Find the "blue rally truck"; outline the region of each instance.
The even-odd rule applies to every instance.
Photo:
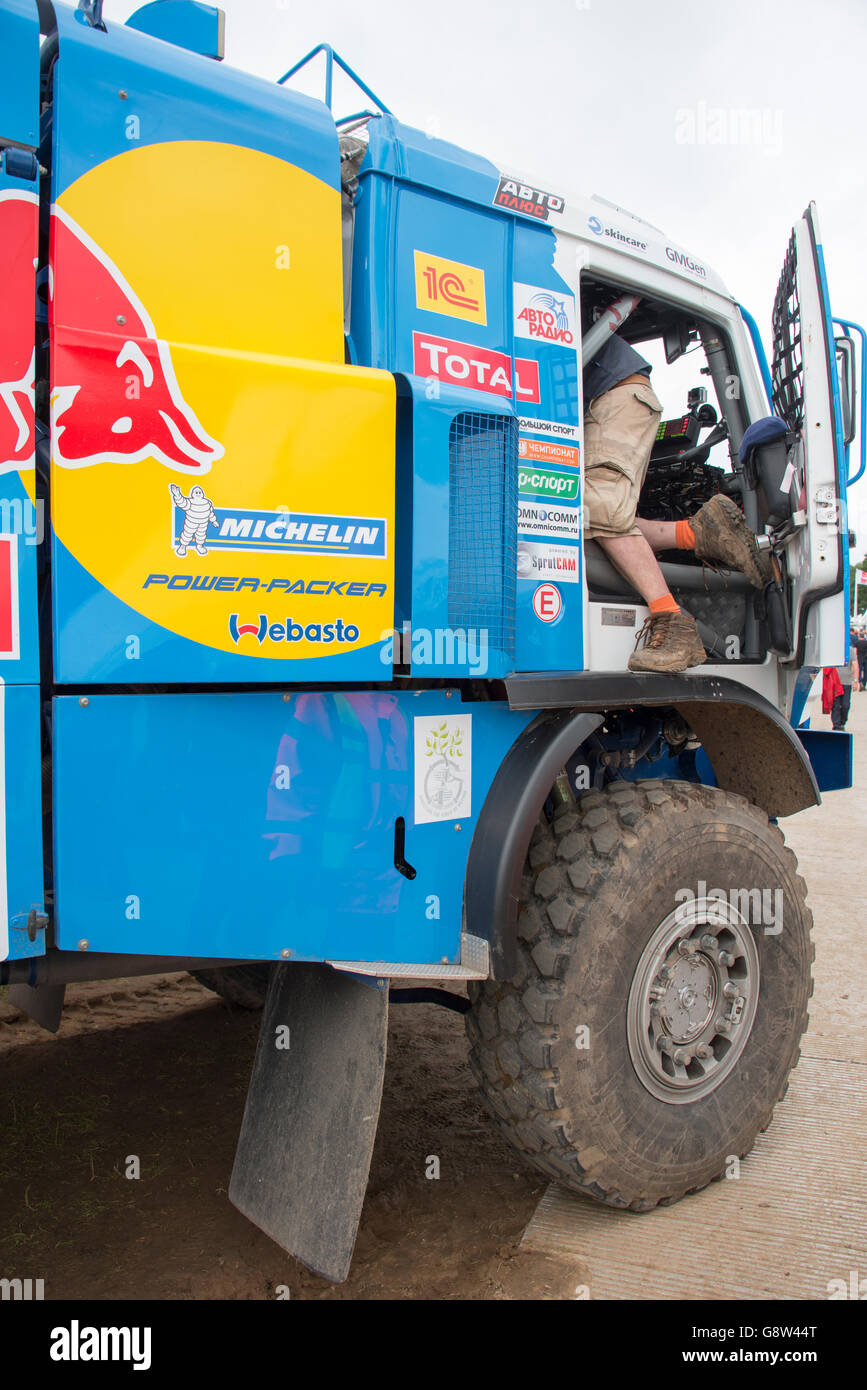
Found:
[[[337,54],[325,46],[326,99],[223,66],[222,13],[187,0],[146,4],[123,25],[103,17],[101,4],[0,0],[0,779],[0,980],[18,1006],[56,1030],[67,982],[187,968],[220,993],[264,1010],[229,1197],[255,1224],[318,1272],[342,1280],[349,1267],[379,1113],[389,1002],[434,997],[465,1014],[473,1070],[495,1125],[540,1171],[611,1206],[642,1212],[701,1189],[750,1148],[784,1092],[807,1021],[812,955],[804,884],[776,823],[851,781],[850,736],[806,728],[803,708],[818,669],[848,660],[847,483],[863,471],[862,329],[831,314],[815,207],[795,222],[774,303],[770,365],[754,321],[698,256],[614,204],[549,187],[401,124],[357,77],[363,109],[335,122],[330,105]],[[582,344],[615,305],[623,337],[654,362],[654,388],[669,395],[642,493],[641,515],[683,520],[719,491],[736,501],[767,554],[774,576],[762,592],[679,551],[662,561],[674,597],[698,622],[708,662],[681,675],[631,673],[626,666],[647,608],[593,542],[582,543]],[[860,414],[861,467],[848,459]]]

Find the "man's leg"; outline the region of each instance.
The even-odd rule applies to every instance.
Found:
[[[848,685],[843,687],[843,694],[839,698],[841,703],[840,714],[840,728],[844,729],[847,722],[850,710],[851,696],[851,686]]]
[[[654,521],[637,518],[636,523],[655,552],[672,549],[691,550],[700,559],[717,563],[745,574],[754,586],[762,589],[772,577],[770,561],[766,553],[759,552],[754,535],[736,504],[724,495],[718,494],[712,498],[689,519],[675,522]]]
[[[636,523],[653,552],[685,548],[687,546],[678,546],[676,522],[653,520],[636,517]]]
[[[630,670],[680,672],[707,659],[693,618],[680,610],[666,583],[652,549],[636,520],[637,504],[662,408],[648,383],[626,381],[591,402],[585,419],[585,503],[588,520],[586,538],[597,540],[605,555],[639,592],[651,611],[628,664]]]
[[[672,612],[677,610],[677,605],[670,593],[651,544],[643,534],[612,537],[596,536],[597,542],[614,565],[643,597],[648,606],[666,598],[670,599]],[[638,519],[637,523],[644,532],[645,523]]]
[[[831,713],[832,723],[832,729],[836,731],[842,730],[841,713],[842,696],[839,695],[834,697]]]

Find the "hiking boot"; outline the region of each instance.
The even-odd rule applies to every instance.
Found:
[[[716,494],[689,520],[695,539],[695,556],[704,561],[715,562],[744,574],[756,588],[763,589],[773,576],[769,555],[758,550],[755,534],[750,529],[742,513],[733,500],[722,494]]]
[[[628,669],[632,671],[664,672],[676,673],[705,662],[707,655],[700,638],[694,618],[689,613],[668,611],[649,616],[637,636],[635,649],[628,662]]]

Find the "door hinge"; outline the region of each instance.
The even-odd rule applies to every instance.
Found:
[[[822,486],[817,488],[814,499],[815,506],[816,520],[819,524],[834,525],[838,519],[838,508],[835,490],[832,486]]]

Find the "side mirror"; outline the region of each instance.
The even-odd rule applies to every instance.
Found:
[[[850,336],[835,337],[836,360],[840,393],[844,442],[847,446],[854,440],[856,429],[856,395],[855,342]]]

